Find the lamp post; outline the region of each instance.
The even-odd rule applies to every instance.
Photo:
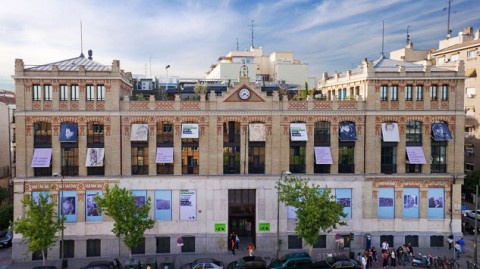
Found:
[[[166,83],[165,92],[168,94],[167,92],[168,90],[169,77],[168,76],[168,70],[170,67],[170,65],[166,65],[166,68],[165,66],[167,80]]]
[[[56,177],[60,177],[61,183],[61,188],[60,203],[59,203],[61,215],[61,244],[60,253],[61,265],[61,269],[64,269],[64,217],[63,202],[64,182],[64,178],[62,174],[57,173],[53,173],[53,176]]]
[[[282,170],[281,173],[280,177],[277,183],[277,225],[276,244],[276,257],[279,258],[280,242],[279,234],[279,230],[280,216],[279,218],[280,210],[279,189],[279,184],[283,177],[283,174],[288,175],[289,175],[292,173],[289,171]]]

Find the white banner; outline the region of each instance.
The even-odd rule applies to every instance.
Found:
[[[173,163],[173,148],[169,147],[159,147],[157,148],[156,157],[156,163]]]
[[[35,148],[34,150],[34,154],[32,160],[31,167],[50,167],[51,158],[52,154],[52,148]]]
[[[86,167],[102,167],[104,164],[104,148],[87,148],[86,161]]]
[[[383,140],[385,142],[399,142],[400,139],[399,134],[398,124],[393,122],[389,122],[387,123],[381,123]]]
[[[308,140],[307,133],[306,124],[304,123],[290,123],[290,129],[291,141],[306,141]]]
[[[198,138],[198,131],[199,127],[198,124],[192,124],[188,123],[186,124],[182,124],[182,133],[181,138]]]
[[[146,124],[132,124],[131,129],[131,141],[148,141],[148,125]]]
[[[260,123],[252,123],[254,124],[249,124],[249,141],[264,141],[266,140],[265,125],[266,124]]]
[[[196,190],[180,190],[180,196],[179,194],[180,204],[180,220],[196,220]]]

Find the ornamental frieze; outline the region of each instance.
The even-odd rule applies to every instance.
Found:
[[[448,189],[450,189],[451,185],[451,180],[439,179],[440,180],[432,179],[390,179],[383,179],[372,179],[372,186],[374,189],[379,188],[391,187],[398,188],[406,188],[410,187],[421,188],[429,188],[438,187]]]
[[[25,182],[25,192],[44,191],[61,191],[62,189],[66,191],[75,191],[96,190],[103,190],[108,183],[106,182],[64,182],[62,187],[62,182]]]

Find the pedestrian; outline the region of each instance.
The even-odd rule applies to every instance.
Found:
[[[368,249],[367,252],[367,267],[370,267],[368,268],[372,267],[373,261],[373,253],[371,249]]]
[[[252,244],[248,244],[247,248],[249,256],[253,256],[253,254],[254,246]]]
[[[403,254],[403,261],[405,262],[409,262],[410,260],[408,253],[408,248],[407,250],[406,246],[402,246]]]
[[[387,241],[385,240],[382,244],[382,250],[388,250],[389,249],[389,245]]]
[[[412,247],[411,243],[408,243],[407,247],[409,255],[412,256],[413,256],[413,245]]]
[[[454,238],[453,235],[449,235],[449,237],[447,239],[448,244],[449,248],[449,250],[451,250],[453,246],[454,239],[452,238]]]
[[[462,236],[460,240],[458,240],[458,244],[460,245],[461,253],[465,253],[465,242],[463,238]]]
[[[374,262],[377,262],[378,258],[377,257],[377,252],[375,247],[372,247],[372,257]]]
[[[230,237],[230,243],[229,245],[231,249],[232,253],[232,255],[235,255],[235,238],[236,238],[234,233],[232,233]]]
[[[387,268],[388,266],[388,254],[386,250],[382,250],[383,267],[383,268]]]
[[[235,233],[235,246],[238,251],[239,248],[240,239],[238,235],[238,234]]]
[[[362,254],[359,252],[357,255],[357,260],[361,265],[362,261]]]
[[[362,257],[361,261],[362,263],[362,269],[368,268],[367,267],[367,259],[365,255],[365,253]]]
[[[398,260],[398,264],[401,265],[405,265],[405,263],[403,257],[403,250],[402,246],[399,246],[399,248],[397,250],[396,256]]]
[[[457,241],[454,246],[455,248],[456,258],[458,259],[460,258],[461,248],[459,243],[457,242],[459,241]]]
[[[391,266],[394,267],[396,267],[396,258],[395,249],[392,249],[390,253]]]

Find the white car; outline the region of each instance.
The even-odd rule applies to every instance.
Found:
[[[469,210],[471,211],[467,211],[466,215],[467,213],[467,217],[468,216],[472,218],[475,218],[475,210]],[[480,210],[477,210],[477,218],[480,219]]]

